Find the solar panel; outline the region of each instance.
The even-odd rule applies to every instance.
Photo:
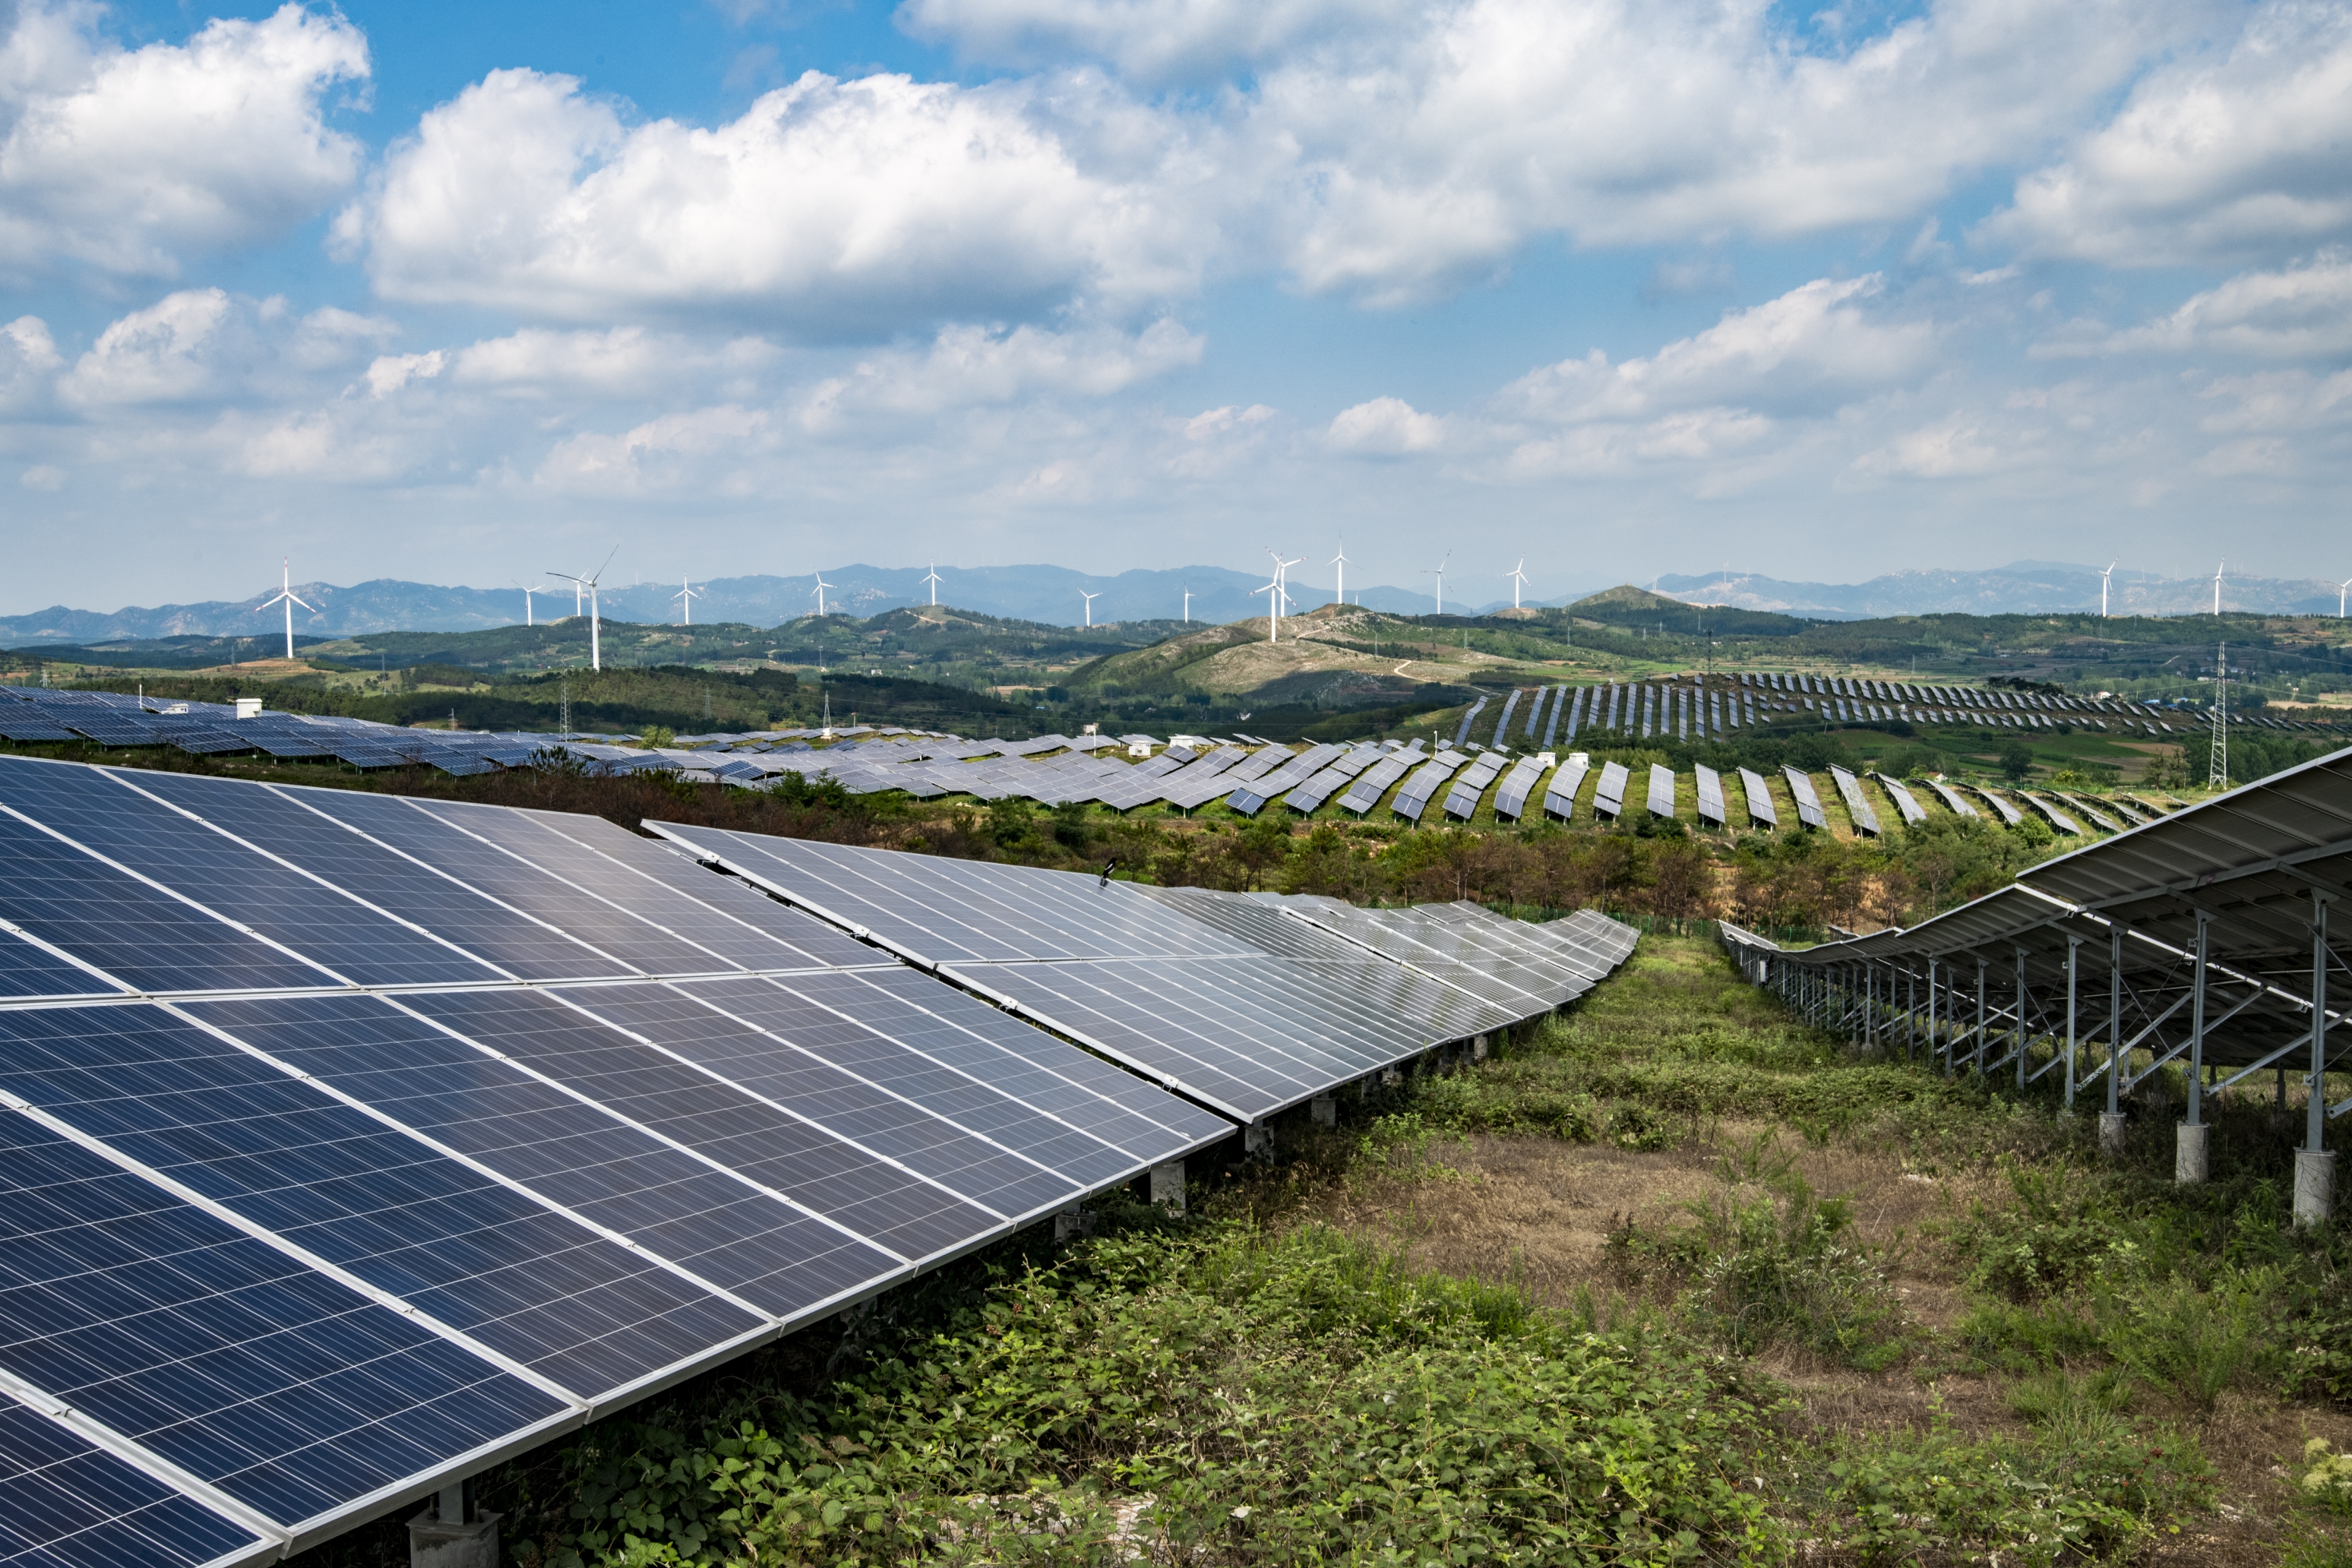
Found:
[[[1959,816],[1973,817],[1979,815],[1951,786],[1941,780],[1933,778],[1924,781],[1948,808]]]
[[[1874,774],[1896,805],[1906,826],[1922,823],[1926,820],[1926,813],[1907,788],[1900,782],[1883,773]]]
[[[1596,813],[1614,817],[1622,815],[1623,793],[1630,777],[1628,769],[1622,764],[1612,761],[1603,764],[1594,795],[1594,808]]]
[[[52,1415],[0,1394],[0,1549],[7,1562],[42,1568],[117,1568],[125,1563],[188,1568],[273,1560],[283,1551],[279,1542],[206,1508],[131,1463],[99,1447],[68,1425],[69,1411]]]
[[[1649,771],[1647,807],[1654,816],[1668,819],[1675,817],[1675,787],[1674,772],[1661,764],[1652,764]]]
[[[294,1531],[369,1502],[381,1490],[573,1414],[566,1402],[21,1114],[0,1112],[0,1242],[14,1289],[0,1293],[0,1364],[16,1383],[80,1414],[242,1505]]]
[[[1880,824],[1874,809],[1864,796],[1856,778],[1851,772],[1833,764],[1831,769],[1832,779],[1857,832],[1875,837],[1881,833]]]
[[[1777,809],[1770,796],[1768,784],[1762,776],[1752,770],[1743,767],[1738,770],[1747,810],[1751,826],[1777,829],[1778,825]]]
[[[1543,808],[1546,816],[1565,821],[1572,819],[1575,799],[1590,769],[1590,761],[1584,752],[1572,753],[1567,763],[1557,772],[1547,790]]]
[[[1784,765],[1782,771],[1796,803],[1801,825],[1807,827],[1826,830],[1827,825],[1826,816],[1811,780],[1807,774],[1792,766]]]
[[[1727,823],[1726,810],[1719,775],[1717,771],[1703,764],[1695,764],[1694,768],[1697,802],[1697,815],[1702,821],[1720,827]]]

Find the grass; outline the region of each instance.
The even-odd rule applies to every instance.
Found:
[[[880,1563],[1606,1563],[1731,1560],[2343,1562],[2352,1553],[2345,1398],[2352,1350],[2336,1237],[2289,1230],[2264,1108],[2222,1106],[2210,1184],[2174,1189],[2162,1163],[2169,1107],[2136,1108],[2136,1142],[2120,1165],[2096,1163],[2084,1125],[2052,1106],[1855,1055],[1794,1024],[1699,940],[1648,937],[1629,966],[1570,1014],[1522,1031],[1490,1062],[1343,1100],[1339,1128],[1285,1123],[1274,1165],[1231,1166],[1201,1183],[1182,1220],[1110,1194],[1092,1237],[1057,1246],[1037,1230],[509,1467],[487,1486],[515,1564]],[[398,1531],[380,1526],[320,1552],[352,1566],[399,1562]]]

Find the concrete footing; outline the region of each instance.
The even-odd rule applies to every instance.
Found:
[[[1314,1125],[1328,1129],[1336,1127],[1337,1114],[1336,1098],[1332,1094],[1325,1093],[1314,1097],[1310,1103],[1311,1118]]]
[[[2111,1159],[2120,1158],[2125,1151],[2126,1133],[2126,1118],[2122,1112],[2101,1112],[2098,1121],[2098,1140],[2100,1151],[2104,1157]]]
[[[1470,1052],[1470,1059],[1474,1062],[1485,1061],[1487,1058],[1489,1053],[1488,1036],[1482,1034],[1473,1037]]]
[[[1055,1217],[1055,1238],[1057,1243],[1094,1235],[1096,1227],[1097,1215],[1075,1205],[1058,1212]]]
[[[2294,1197],[2294,1219],[2298,1226],[2315,1226],[2331,1218],[2336,1153],[2331,1151],[2298,1151],[2295,1157]]]
[[[2176,1158],[2176,1182],[2179,1185],[2201,1184],[2208,1179],[2210,1164],[2210,1126],[2205,1124],[2191,1125],[2184,1122],[2177,1125]]]
[[[497,1525],[502,1515],[486,1512],[471,1522],[444,1522],[436,1510],[428,1510],[408,1521],[411,1568],[497,1568],[499,1560]]]
[[[1274,1128],[1271,1122],[1258,1121],[1247,1125],[1244,1130],[1244,1149],[1245,1160],[1271,1161],[1275,1152],[1275,1140]]]
[[[1149,1201],[1156,1206],[1164,1206],[1176,1215],[1185,1213],[1185,1162],[1180,1159],[1152,1165],[1149,1178]]]

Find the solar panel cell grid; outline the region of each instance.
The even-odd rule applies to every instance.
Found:
[[[293,1525],[563,1413],[563,1403],[24,1118],[0,1112],[0,1367],[274,1520]]]
[[[418,1134],[526,1189],[541,1200],[636,1242],[653,1255],[773,1313],[800,1310],[892,1271],[899,1260],[818,1217],[814,1206],[796,1208],[761,1193],[670,1144],[373,998],[312,997],[205,1003],[189,1010]],[[871,1194],[860,1185],[837,1190],[840,1170],[867,1163],[843,1150],[811,1186],[811,1197],[851,1206]]]
[[[562,1217],[157,1008],[0,1010],[0,1085],[79,1131],[584,1395],[614,1390],[759,1326],[759,1321]]]
[[[243,1562],[248,1553],[276,1557],[278,1547],[168,1488],[132,1465],[96,1447],[62,1424],[0,1394],[0,1561],[16,1568],[118,1568],[133,1563],[160,1568],[195,1568],[225,1559]]]

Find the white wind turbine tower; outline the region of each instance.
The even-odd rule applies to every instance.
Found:
[[[550,574],[575,582],[575,603],[582,593],[585,593],[592,634],[592,671],[601,671],[600,608],[597,595],[601,578],[617,550],[616,544],[604,563],[600,565],[595,574],[585,577],[559,573]]]
[[[2339,619],[2346,618],[2346,605],[2347,591],[2352,591],[2352,579],[2348,579],[2343,584],[2339,584]]]
[[[1423,569],[1420,574],[1433,575],[1436,581],[1436,615],[1443,616],[1443,581],[1446,565],[1450,561],[1450,551],[1442,561],[1439,569]]]
[[[1183,620],[1188,625],[1190,620],[1189,608],[1189,602],[1193,594],[1189,588],[1182,591],[1183,596]]]
[[[2221,612],[2221,596],[2223,578],[2226,563],[2225,560],[2218,565],[2214,584],[2212,613],[2217,619]]]
[[[1090,592],[1080,590],[1081,595],[1084,602],[1085,616],[1085,626],[1091,628],[1091,602],[1094,597],[1101,596],[1101,591]]]
[[[534,586],[522,584],[518,581],[514,581],[514,585],[526,595],[526,627],[536,626],[532,602],[532,595],[537,590]]]
[[[698,593],[690,588],[690,580],[682,579],[681,594],[671,596],[682,603],[684,626],[691,626],[691,603],[694,598],[707,596],[707,593]]]
[[[1514,584],[1514,611],[1521,608],[1521,592],[1528,579],[1523,570],[1524,564],[1523,556],[1508,575]]]
[[[2100,573],[2102,580],[2102,599],[2101,618],[2109,618],[2109,589],[2111,574],[2117,563],[2111,562],[2110,566]]]
[[[1278,641],[1278,623],[1282,611],[1286,608],[1291,597],[1286,591],[1286,570],[1291,565],[1304,563],[1304,558],[1286,559],[1276,550],[1269,549],[1268,552],[1275,567],[1269,607],[1270,616],[1270,642]]]
[[[816,615],[822,619],[826,614],[824,594],[827,588],[838,586],[825,583],[820,573],[815,574],[815,583],[814,593],[817,602]]]
[[[1339,542],[1339,552],[1328,563],[1334,564],[1337,570],[1335,579],[1335,602],[1342,605],[1346,604],[1344,591],[1344,567],[1348,559],[1344,555],[1344,541],[1343,536]]]
[[[927,576],[924,580],[929,586],[929,604],[931,607],[936,607],[938,604],[937,593],[939,584],[942,580],[936,572],[936,565],[933,562],[928,568]]]
[[[291,609],[297,603],[315,614],[319,612],[292,594],[290,586],[290,557],[282,563],[282,587],[280,595],[256,606],[254,614],[282,603],[285,606],[285,629],[286,658],[290,662],[294,657],[291,626]]]

